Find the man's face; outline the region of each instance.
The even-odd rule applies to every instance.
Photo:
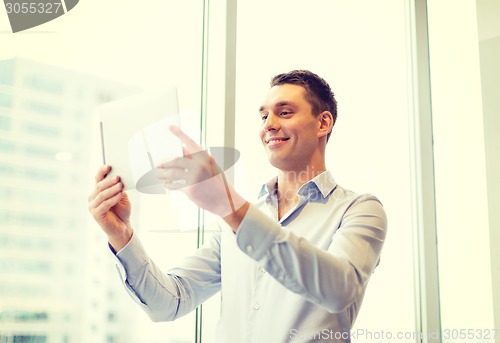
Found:
[[[320,119],[313,115],[311,104],[305,99],[305,88],[292,84],[283,84],[271,88],[259,110],[262,122],[260,130],[260,137],[268,156],[270,163],[275,167],[281,170],[302,170],[312,163],[314,158],[319,156],[318,144],[320,123]]]

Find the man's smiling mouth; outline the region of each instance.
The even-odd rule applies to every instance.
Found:
[[[288,140],[289,140],[289,138],[283,137],[273,137],[265,140],[267,146],[270,147],[275,147],[280,145]]]
[[[289,139],[290,138],[280,137],[273,137],[266,140],[266,142],[267,144],[281,141],[285,141]]]

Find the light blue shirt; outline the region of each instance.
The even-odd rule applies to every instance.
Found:
[[[251,205],[236,234],[228,227],[221,224],[221,231],[214,234],[209,241],[192,256],[185,258],[179,266],[164,273],[150,260],[136,234],[117,255],[119,272],[129,294],[154,321],[170,321],[188,313],[217,292],[222,291],[221,314],[216,333],[217,343],[344,342],[350,342],[349,332],[359,311],[368,281],[378,263],[386,234],[387,222],[384,210],[378,199],[371,195],[358,195],[337,185],[330,172],[326,171],[303,185],[298,191],[299,203],[278,221],[276,178],[264,185],[257,202]]]

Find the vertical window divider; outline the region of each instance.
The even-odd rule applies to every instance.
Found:
[[[208,45],[209,41],[209,20],[210,4],[209,0],[202,0],[203,4],[202,19],[202,47],[201,51],[202,55],[201,76],[200,105],[200,135],[199,140],[201,145],[206,148],[207,134],[207,119],[208,71],[208,53],[209,49]],[[195,318],[195,343],[202,343],[202,333],[203,305],[201,305],[196,309]],[[197,248],[202,247],[204,240],[204,229],[205,215],[204,210],[198,209]]]
[[[415,284],[416,318],[416,331],[421,334],[416,336],[416,341],[428,343],[441,342],[441,329],[438,260],[435,187],[431,87],[429,53],[429,39],[426,0],[408,0],[408,24],[407,40],[409,44],[408,48],[410,81],[409,90],[410,107],[409,116],[410,162],[411,176],[413,225],[414,229],[413,239]]]

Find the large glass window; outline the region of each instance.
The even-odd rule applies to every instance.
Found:
[[[320,75],[329,82],[336,96],[339,109],[338,119],[327,147],[327,168],[331,169],[337,182],[344,187],[360,193],[369,192],[380,198],[387,212],[389,223],[388,235],[380,263],[371,279],[354,331],[359,333],[355,341],[381,341],[380,332],[414,332],[416,319],[413,280],[412,229],[408,127],[410,88],[407,19],[408,4],[403,1],[329,1],[312,2],[268,1],[239,2],[238,6],[236,144],[241,153],[246,173],[246,189],[250,197],[257,197],[261,184],[274,175],[275,171],[269,166],[257,134],[260,123],[258,111],[272,75],[296,69],[308,69]]]
[[[83,1],[64,17],[23,33],[10,34],[7,18],[1,17],[0,90],[0,342],[33,342],[56,343],[89,342],[141,343],[194,342],[196,335],[197,313],[193,313],[175,323],[154,324],[130,299],[122,287],[103,233],[88,215],[86,199],[92,188],[94,174],[101,163],[99,125],[94,109],[100,104],[151,88],[173,85],[178,89],[180,111],[185,113],[182,125],[199,140],[202,81],[204,22],[204,2],[162,1]],[[193,212],[175,212],[168,196],[146,196],[131,190],[134,228],[160,267],[166,269],[182,257],[194,251],[198,243],[198,220],[190,231],[182,232],[174,219],[191,216]]]
[[[500,76],[500,5],[498,1],[479,0],[468,2],[441,1],[428,3],[430,55],[432,86],[432,111],[435,162],[439,273],[442,337],[442,342],[458,342],[464,339],[479,342],[500,342],[499,322],[500,314],[498,247],[500,241],[498,208],[500,190],[498,180],[500,169],[498,154],[500,121],[498,115],[500,106],[498,93]],[[449,16],[451,8],[454,16]]]
[[[124,292],[104,235],[87,213],[87,197],[93,186],[94,173],[102,161],[98,118],[94,110],[98,105],[148,89],[170,85],[177,86],[182,127],[205,147],[235,146],[242,158],[227,175],[250,201],[255,199],[262,184],[276,173],[269,165],[257,135],[260,122],[258,111],[272,75],[296,69],[309,69],[328,80],[339,103],[339,116],[327,148],[327,165],[340,185],[359,193],[370,192],[383,202],[389,221],[388,235],[380,264],[372,277],[353,331],[356,342],[395,341],[402,342],[454,340],[452,336],[428,339],[428,332],[419,332],[427,310],[420,302],[423,292],[433,291],[439,300],[437,319],[443,329],[495,329],[499,318],[498,265],[494,245],[498,240],[498,140],[497,91],[498,76],[498,6],[487,0],[457,4],[453,1],[428,2],[432,94],[433,156],[421,156],[414,150],[414,118],[418,118],[414,36],[413,9],[421,0],[224,1],[148,0],[144,1],[82,0],[69,14],[25,32],[11,34],[7,16],[0,18],[0,342],[85,343],[89,342],[150,343],[214,342],[221,297],[216,295],[201,308],[173,323],[153,323]],[[151,256],[164,271],[195,250],[216,227],[214,220],[177,195],[147,195],[129,190],[133,208],[132,224]],[[425,253],[414,248],[419,229],[415,224],[414,163],[418,156],[435,161],[436,219],[439,260],[439,289],[419,289],[427,281],[419,263],[425,260]],[[473,298],[462,296],[477,288]]]

